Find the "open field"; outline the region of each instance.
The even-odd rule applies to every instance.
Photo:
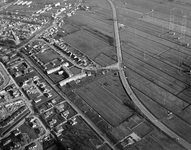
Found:
[[[112,49],[114,45],[114,39],[113,26],[112,13],[109,4],[105,1],[101,1],[99,0],[95,2],[94,0],[89,0],[87,1],[83,1],[83,4],[87,5],[90,7],[90,11],[84,11],[80,10],[74,15],[73,16],[66,19],[66,24],[61,27],[68,35],[64,37],[64,40],[68,43],[73,46],[92,59],[97,63],[103,66],[109,65],[115,63],[116,61],[108,57],[105,53],[111,52],[115,58],[116,54],[117,53],[112,53],[114,52],[109,49]]]
[[[144,137],[151,132],[152,132],[153,128],[152,130],[152,126],[151,128],[148,124],[149,123],[143,122],[142,123],[132,129],[138,136],[139,134],[139,137],[143,138]]]
[[[94,132],[84,120],[80,117],[76,117],[77,124],[73,126],[68,126],[70,125],[66,124],[63,125],[64,131],[60,137],[59,137],[64,145],[66,146],[70,146],[72,149],[87,150],[92,149],[92,150],[99,145],[102,145],[103,143],[102,139]]]
[[[79,31],[64,37],[63,39],[68,43],[73,46],[77,49],[81,51],[83,53],[91,58],[94,58],[95,57],[106,48],[107,48],[107,45],[98,39],[97,39],[90,35],[82,31]]]
[[[65,24],[60,28],[69,34],[71,34],[80,30],[80,28],[79,27],[72,24],[71,24],[67,23],[69,24]]]
[[[122,122],[122,121],[126,119],[132,115],[132,112],[123,106],[121,100],[116,97],[100,86],[99,83],[96,83],[94,82],[77,90],[77,94],[81,97],[97,112],[106,120],[113,126],[115,126]]]
[[[45,52],[37,54],[37,57],[45,64],[57,58],[59,58],[59,56],[54,50],[50,49],[46,50]]]
[[[79,49],[92,59],[102,52],[109,49],[108,45],[113,46],[114,39],[113,41],[114,34],[113,31],[112,13],[108,4],[107,1],[103,1],[97,0],[99,1],[87,1],[85,4],[90,6],[90,12],[80,11],[73,16],[67,19],[66,22],[67,24],[62,27],[66,32],[70,32],[69,38],[70,37],[76,41],[71,43],[71,45],[78,46],[77,48]],[[98,45],[93,43],[91,47],[91,45],[87,47],[84,42],[87,41],[86,43],[92,43],[92,41],[99,42],[99,47]],[[84,44],[79,45],[75,45],[77,44],[76,42],[83,43],[79,41],[81,38]],[[75,33],[76,34],[79,33],[81,34],[75,37]],[[68,39],[69,43],[71,42],[71,41],[72,40]],[[97,13],[91,13],[95,11]],[[80,27],[81,31],[78,31]],[[78,41],[75,40],[77,37]]]
[[[186,141],[191,142],[191,134],[190,136],[191,130],[191,126],[189,124],[177,117],[172,115],[172,117],[170,118],[164,118],[162,121],[164,124],[170,128],[176,133],[185,139]]]
[[[191,106],[190,105],[187,107],[179,113],[177,115],[183,119],[185,121],[190,124],[191,124],[191,112],[190,114],[191,110]]]
[[[154,131],[151,133],[150,134],[150,135],[145,138],[145,139],[149,141],[149,143],[150,143],[156,147],[160,148],[158,149],[161,150],[173,149],[180,150],[184,150],[186,149],[181,146],[175,143],[177,142],[173,140],[168,137],[161,132],[156,130]],[[145,145],[146,144],[141,145],[137,144],[140,145],[137,147],[144,147]]]
[[[111,127],[111,125],[106,121],[105,120],[103,117],[101,117],[99,113],[93,110],[90,106],[91,105],[88,105],[86,101],[81,98],[76,94],[72,92],[73,93],[71,93],[68,95],[67,95],[74,104],[89,118],[103,133],[107,132]]]
[[[95,81],[98,82],[103,89],[107,91],[113,95],[115,95],[119,100],[120,98],[121,103],[125,102],[126,101],[130,101],[130,99],[126,93],[126,92],[122,86],[122,84],[121,83],[118,75],[117,72],[113,72],[115,73],[109,74],[109,75],[99,79],[100,80]]]
[[[176,142],[171,139],[170,139],[165,135],[161,132],[156,130],[153,131],[153,132],[149,134],[143,139],[142,139],[133,146],[128,146],[123,149],[126,150],[167,150],[171,149],[182,150],[186,150],[183,147],[177,144],[176,143]],[[117,147],[121,148],[122,149],[118,144]]]
[[[137,134],[137,133],[141,135],[146,135],[147,131],[144,129],[151,129],[147,124],[144,128],[143,124],[144,125],[146,121],[144,119],[137,115],[133,115],[118,126],[112,129],[110,132],[114,137],[117,141],[120,141],[134,132]],[[141,128],[142,126],[142,130],[138,133],[139,132],[136,132],[138,128]]]
[[[158,149],[162,147],[157,147],[153,144],[152,144],[148,141],[144,139],[142,140],[134,147],[129,150],[140,150],[138,149],[143,150],[151,149],[154,150],[161,150],[163,149]],[[128,147],[127,150],[129,149]]]
[[[178,2],[180,1],[169,2],[161,0],[162,1],[140,0],[116,0],[115,3],[117,8],[118,18],[119,22],[124,24],[126,27],[120,30],[120,36],[122,43],[122,48],[123,62],[126,67],[125,71],[127,78],[135,93],[140,100],[154,115],[171,129],[182,137],[190,142],[190,135],[185,133],[190,133],[189,128],[190,130],[190,109],[189,105],[191,104],[190,98],[191,96],[190,91],[190,85],[191,83],[190,76],[182,71],[187,69],[190,70],[191,66],[191,55],[190,46],[185,47],[185,44],[190,42],[190,30],[191,26],[190,9],[187,4],[183,4],[184,1]],[[170,26],[169,22],[172,15],[174,18],[172,24],[175,35],[168,34]],[[186,32],[183,31],[183,22],[186,21]],[[173,116],[169,116],[169,112],[173,112]],[[186,20],[182,16],[187,15]],[[180,37],[184,39],[179,40]]]
[[[159,120],[163,118],[168,117],[167,110],[168,109],[166,109],[156,102],[154,101],[150,98],[136,89],[134,87],[133,89],[135,93],[140,99],[141,101],[147,108],[148,110],[149,108],[150,112],[152,112]]]
[[[111,65],[116,63],[116,61],[112,59],[103,53],[101,53],[93,60],[102,66],[106,66]]]
[[[107,18],[104,18],[107,19],[107,22],[103,22],[104,20],[104,19],[100,20],[96,19],[89,15],[89,14],[91,14],[86,12],[85,14],[81,12],[78,13],[67,20],[71,23],[79,26],[80,26],[84,29],[89,32],[94,32],[92,33],[96,32],[102,34],[100,35],[108,36],[112,37],[114,36],[113,34],[113,30],[112,21],[113,20],[109,21],[109,25],[108,23],[108,19],[111,19],[111,17]],[[105,14],[104,12],[103,16]],[[96,37],[99,38],[99,36]],[[97,16],[97,13],[96,14]]]
[[[122,47],[123,62],[126,68],[125,71],[127,78],[131,85],[135,93],[142,103],[161,121],[168,125],[173,130],[185,138],[185,139],[190,140],[189,134],[185,134],[185,137],[183,133],[189,133],[189,129],[191,124],[190,119],[190,106],[191,102],[190,85],[191,84],[190,75],[183,73],[185,67],[181,64],[186,64],[187,69],[191,69],[191,55],[190,46],[186,47],[184,45],[190,42],[191,34],[190,30],[191,24],[190,9],[188,4],[189,2],[185,0],[172,2],[163,0],[115,0],[118,18],[118,23],[122,23],[126,26],[120,30],[120,35]],[[113,39],[113,26],[108,5],[104,2],[99,1],[100,3],[90,0],[83,1],[90,6],[90,11],[96,12],[94,13],[81,11],[74,16],[69,18],[69,22],[80,28],[87,33],[103,41],[112,47],[114,42],[105,39],[108,36]],[[127,99],[129,100],[121,86],[115,78],[111,76],[107,76],[97,81],[103,89],[113,94],[120,99],[121,102]],[[150,147],[157,150],[162,149],[173,149],[175,146],[175,142],[168,139],[166,143],[158,139],[155,133],[152,138],[156,138],[157,144],[151,141],[144,140],[131,149],[147,149]],[[111,48],[102,52],[98,52],[95,61],[103,66],[106,66],[115,63],[116,57],[116,50]],[[83,88],[78,89],[77,93],[92,107],[98,104],[93,104],[93,94],[91,97],[87,95],[96,91],[92,83]],[[170,17],[174,16],[173,24],[175,35],[169,35],[170,22]],[[186,31],[184,34],[183,27],[184,20],[186,23]],[[168,113],[172,112],[175,117],[171,119]],[[181,127],[182,122],[187,128]],[[177,149],[184,149],[181,147],[177,146]],[[185,21],[184,15],[188,15]],[[130,125],[135,126],[133,121]],[[137,132],[143,128],[145,128],[140,126],[140,128]],[[150,133],[149,127],[147,132]],[[118,88],[121,90],[113,90]],[[103,99],[99,104],[103,102]],[[169,140],[169,146],[167,144]],[[174,7],[175,9],[171,11]]]
[[[151,98],[164,107],[173,112],[176,113],[180,111],[186,107],[187,105],[188,107],[188,103],[185,102],[177,97],[173,95],[169,92],[160,87],[148,80],[136,73],[129,69],[126,69],[127,74],[128,72],[129,78],[128,77],[130,84],[134,86],[134,87],[138,89],[146,95]]]
[[[29,127],[31,126],[25,122],[25,123],[22,124],[19,128],[19,130],[23,133],[27,134],[31,140],[34,140],[38,138],[39,136],[39,135],[35,133],[33,128]]]
[[[111,148],[106,144],[102,145],[102,146],[97,149],[99,150],[111,150]]]
[[[168,127],[186,140],[191,143],[191,117],[190,113],[191,95],[191,76],[183,72],[185,69],[184,63],[189,71],[191,68],[191,46],[185,46],[191,39],[191,10],[188,6],[189,0],[172,0],[173,2],[162,0],[113,0],[117,8],[118,22],[122,23],[126,26],[120,29],[120,37],[122,49],[123,61],[124,69],[127,79],[136,95],[149,111]],[[127,150],[185,150],[175,141],[156,129],[144,116],[139,116],[139,112],[129,104],[133,104],[123,87],[117,72],[105,74],[103,77],[96,78],[91,75],[92,80],[82,79],[73,91],[70,89],[75,94],[71,96],[67,96],[105,135],[110,134],[115,144],[130,134],[134,132],[143,139],[131,146],[122,149]],[[116,63],[116,56],[115,41],[111,8],[106,0],[84,0],[82,2],[90,6],[90,11],[86,11],[78,10],[76,14],[64,20],[66,24],[61,27],[66,33],[62,35],[65,41],[89,57],[102,66],[107,66]],[[63,138],[66,145],[71,144],[75,150],[82,142],[81,149],[89,149],[85,145],[91,146],[97,142],[101,144],[102,142],[85,123],[81,118],[77,117],[78,122],[77,126],[70,128],[66,125],[67,130],[64,130]],[[38,54],[43,63],[47,63],[59,57],[60,56],[51,51],[53,50],[47,50],[42,54]],[[168,34],[170,25],[169,22],[171,14],[175,17],[173,23],[175,35]],[[42,0],[41,1],[33,0],[38,3],[37,8],[42,6],[46,3],[52,3],[58,1]],[[182,25],[184,15],[187,15],[186,32],[184,33]],[[71,70],[74,74],[81,71],[73,67]],[[51,99],[42,98],[42,101],[36,105],[49,101]],[[89,140],[92,134],[94,142]],[[81,132],[80,136],[75,133]],[[84,84],[80,87],[81,81]],[[57,76],[52,76],[52,78],[57,78]],[[177,8],[173,11],[169,11],[175,8]],[[177,39],[183,36],[181,40]],[[130,106],[125,105],[127,102]],[[76,144],[78,139],[79,145]],[[86,144],[85,139],[88,139]],[[58,118],[58,116],[53,117]]]

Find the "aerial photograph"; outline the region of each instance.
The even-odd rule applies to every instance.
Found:
[[[0,150],[191,150],[191,0],[0,0]]]

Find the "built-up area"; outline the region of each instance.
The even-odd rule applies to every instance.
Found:
[[[65,96],[63,91],[69,87],[79,84],[83,80],[95,76],[96,72],[86,70],[86,68],[97,65],[92,61],[85,55],[66,43],[63,39],[57,35],[66,33],[58,28],[64,24],[62,18],[74,15],[78,8],[81,2],[75,1],[67,2],[63,1],[53,2],[45,2],[39,3],[35,1],[24,1],[18,0],[4,4],[0,13],[0,38],[1,48],[0,79],[0,149],[5,150],[32,150],[39,149],[43,150],[53,149],[68,148],[72,147],[76,148],[85,146],[86,142],[84,138],[88,138],[87,141],[91,140],[96,142],[89,142],[89,146],[93,147],[97,147],[107,146],[103,143],[103,139],[95,132],[81,113]],[[73,143],[75,139],[77,142]]]

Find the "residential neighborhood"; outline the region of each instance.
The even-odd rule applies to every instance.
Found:
[[[191,33],[190,26],[191,2],[187,0],[0,0],[0,150],[191,150],[191,103],[190,84],[191,60],[190,41]]]

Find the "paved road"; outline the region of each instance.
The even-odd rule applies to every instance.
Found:
[[[17,51],[18,51],[22,48],[26,46],[27,44],[32,42],[33,41],[37,40],[39,35],[45,31],[50,29],[51,28],[55,26],[55,22],[53,21],[49,23],[44,27],[43,27],[40,29],[35,33],[33,33],[35,34],[31,36],[33,37],[31,37],[27,40],[26,40],[24,44],[22,41],[22,43],[18,45]]]
[[[139,100],[134,93],[131,88],[129,84],[126,79],[125,74],[122,67],[122,57],[120,41],[119,34],[117,18],[115,6],[111,0],[107,0],[111,6],[113,13],[114,27],[116,42],[117,55],[118,59],[118,63],[115,65],[111,66],[111,68],[118,68],[119,70],[120,77],[124,87],[131,98],[136,105],[155,125],[167,134],[173,138],[177,139],[178,142],[182,145],[189,150],[191,150],[191,144],[186,141],[180,137],[175,133],[172,131],[158,120],[157,119],[156,117],[149,112]],[[66,99],[66,101],[70,103],[75,110],[88,122],[90,123],[92,128],[99,133],[98,129],[97,128],[94,124],[92,124],[90,120],[84,116],[82,112],[74,105],[63,95],[61,94],[62,97]],[[32,37],[34,38],[28,40],[24,45],[23,44],[20,48],[22,47],[32,40],[36,39],[37,36]],[[96,68],[85,68],[89,70],[93,70]],[[57,91],[59,90],[55,87],[52,87]],[[102,135],[100,136],[107,141]],[[110,144],[111,143],[105,142],[108,144],[112,147]],[[48,28],[52,27],[52,25],[51,24]],[[42,75],[44,74],[39,73]],[[80,1],[82,0],[78,0]]]
[[[81,69],[85,69],[89,70],[89,67],[84,67],[79,65],[73,61],[71,61],[71,59],[59,50],[54,47],[54,46],[47,42],[41,39],[38,39],[38,41],[43,41],[44,42],[51,48],[61,56],[68,60],[70,62],[75,66]]]
[[[164,132],[171,137],[175,139],[183,146],[189,150],[191,150],[191,144],[186,141],[174,132],[171,130],[157,119],[152,113],[150,113],[148,109],[142,104],[134,93],[128,82],[127,82],[125,74],[123,69],[121,65],[122,63],[122,54],[120,44],[120,40],[118,26],[116,10],[114,5],[112,1],[111,0],[107,0],[109,3],[112,9],[113,14],[114,26],[116,42],[117,55],[119,66],[119,72],[120,78],[124,87],[126,91],[133,101],[135,105],[139,108],[150,121],[152,121],[153,124],[159,128]]]
[[[61,51],[56,49],[54,46],[47,42],[41,39],[38,39],[38,41],[43,41],[44,42],[51,48],[61,56],[68,60],[70,62],[75,66],[81,69],[86,70],[98,70],[107,69],[114,70],[118,70],[119,66],[118,68],[118,62],[117,64],[109,65],[111,66],[101,67],[94,67],[86,66],[86,67],[79,65],[73,61],[71,60],[69,56],[67,56],[61,52]]]
[[[106,143],[114,150],[115,149],[102,134],[102,133],[94,123],[92,123],[92,121],[84,115],[84,113],[75,105],[69,100],[57,86],[53,85],[52,84],[51,80],[45,75],[44,74],[41,69],[40,69],[37,67],[36,66],[28,57],[28,56],[22,53],[21,54],[22,56],[30,66],[33,66],[36,70],[48,83],[59,95],[60,96],[68,102],[77,113],[87,122],[88,122],[88,123],[95,132],[97,132],[98,135],[99,133],[99,135],[105,142]]]
[[[84,115],[78,107],[77,107],[72,103],[71,102],[62,92],[62,91],[59,90],[59,88],[53,85],[52,84],[49,78],[45,76],[44,76],[43,72],[38,68],[34,66],[36,65],[31,61],[30,60],[25,54],[21,53],[20,53],[26,61],[27,62],[36,69],[36,70],[41,76],[45,78],[45,79],[54,90],[58,92],[57,93],[71,105],[78,114],[79,115],[87,122],[88,122],[88,123],[94,131],[96,131],[99,135],[104,141],[104,143],[108,144],[113,150],[115,149],[108,141],[102,133],[97,127],[95,124],[93,124],[91,120]],[[50,25],[45,27],[47,28],[43,30],[42,29],[40,30],[33,36],[24,43],[19,45],[18,48],[18,50],[25,46],[26,45],[30,42],[37,39],[39,34],[45,31],[46,30],[47,30],[55,25],[55,24],[54,20]],[[45,127],[41,122],[36,116],[33,116],[37,119],[38,119],[43,126],[46,131],[46,133],[45,135],[49,134],[48,133]],[[85,67],[81,69],[85,69],[92,70],[96,70],[96,68],[92,68],[90,69],[89,67]],[[76,7],[81,4],[82,0],[79,0],[79,3],[74,7]],[[40,138],[42,137],[39,137],[39,138],[34,141],[36,141]],[[30,109],[30,106],[29,107]]]

